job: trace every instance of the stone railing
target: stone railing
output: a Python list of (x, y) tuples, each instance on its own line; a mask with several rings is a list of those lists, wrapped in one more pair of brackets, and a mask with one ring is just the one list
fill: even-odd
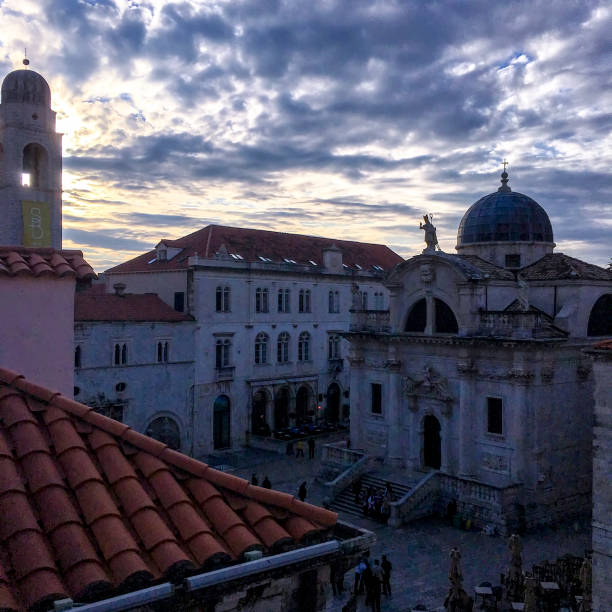
[[(344, 442), (326, 444), (322, 447), (321, 462), (322, 470), (319, 479), (327, 489), (326, 501), (330, 503), (338, 493), (350, 485), (364, 473), (368, 468), (368, 457), (364, 450), (354, 449), (347, 449)], [(330, 480), (330, 473), (332, 477)]]
[(349, 331), (354, 332), (367, 332), (386, 333), (390, 332), (390, 315), (389, 311), (373, 310), (352, 310), (351, 315)]
[(542, 314), (530, 311), (526, 312), (518, 311), (485, 311), (480, 313), (480, 322), (478, 335), (520, 338), (530, 338), (539, 336), (544, 331), (543, 318)]
[(326, 490), (325, 501), (326, 504), (331, 503), (336, 496), (343, 490), (351, 485), (356, 480), (360, 478), (363, 474), (369, 470), (369, 465), (368, 456), (364, 454), (358, 461), (340, 473), (337, 477), (330, 481), (322, 483)]
[(391, 503), (391, 513), (389, 524), (396, 527), (404, 523), (437, 512), (444, 515), (448, 503), (452, 500), (456, 501), (458, 513), (469, 519), (475, 527), (493, 527), (504, 536), (512, 529), (517, 518), (514, 514), (519, 491), (522, 485), (495, 486), (486, 484), (467, 478), (463, 478), (432, 471), (427, 475), (401, 499)]
[(425, 516), (433, 513), (436, 507), (440, 490), (440, 472), (431, 472), (419, 481), (411, 490), (398, 500), (390, 503), (390, 517), (388, 521), (389, 526), (398, 527), (403, 523)]

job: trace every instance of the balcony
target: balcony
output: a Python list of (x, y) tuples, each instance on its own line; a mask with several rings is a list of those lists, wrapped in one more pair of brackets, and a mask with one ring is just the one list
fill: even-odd
[(510, 310), (498, 311), (481, 311), (479, 325), (476, 335), (480, 336), (504, 338), (519, 339), (563, 338), (567, 336), (565, 332), (553, 325), (551, 317), (534, 309), (526, 311), (514, 311)]
[(352, 310), (351, 315), (349, 331), (354, 332), (383, 333), (390, 333), (390, 314), (388, 310)]
[(231, 380), (234, 378), (234, 374), (235, 366), (227, 366), (223, 367), (216, 367), (216, 381), (222, 381)]

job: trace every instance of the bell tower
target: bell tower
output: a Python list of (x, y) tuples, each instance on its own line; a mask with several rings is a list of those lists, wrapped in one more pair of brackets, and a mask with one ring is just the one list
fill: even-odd
[[(55, 131), (56, 114), (51, 108), (51, 97), (49, 85), (41, 75), (27, 68), (10, 72), (2, 81), (0, 103), (0, 245), (62, 248), (61, 224), (62, 193), (62, 135)], [(26, 59), (22, 62), (27, 67), (30, 61)]]

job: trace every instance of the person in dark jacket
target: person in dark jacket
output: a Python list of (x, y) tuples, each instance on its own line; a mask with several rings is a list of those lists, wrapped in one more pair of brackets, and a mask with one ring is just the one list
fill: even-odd
[(315, 456), (315, 442), (314, 438), (310, 438), (308, 439), (309, 459), (313, 459)]
[(390, 577), (392, 566), (391, 562), (388, 560), (386, 555), (382, 555), (381, 567), (383, 571), (383, 578), (382, 585), (383, 593), (389, 597), (391, 596)]
[(298, 497), (302, 502), (305, 500), (307, 493), (306, 483), (304, 480), (300, 486), (298, 490)]
[(253, 473), (251, 479), (251, 485), (256, 486), (258, 486), (258, 479), (255, 473)]
[(271, 489), (271, 483), (266, 474), (261, 486), (264, 488)]

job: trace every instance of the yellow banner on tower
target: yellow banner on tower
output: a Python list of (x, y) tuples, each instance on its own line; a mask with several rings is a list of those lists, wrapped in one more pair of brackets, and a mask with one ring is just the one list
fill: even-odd
[(51, 226), (51, 208), (49, 203), (23, 200), (22, 203), (23, 228), (23, 245), (31, 247), (52, 247)]

